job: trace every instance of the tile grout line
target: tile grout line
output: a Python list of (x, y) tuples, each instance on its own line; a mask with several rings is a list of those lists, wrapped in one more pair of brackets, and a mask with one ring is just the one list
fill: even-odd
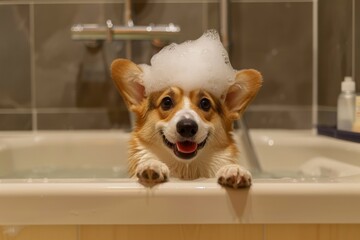
[[(8, 0), (2, 1), (0, 0), (0, 5), (17, 4), (45, 4), (49, 5), (60, 4), (122, 4), (125, 2), (122, 0), (60, 0), (49, 2), (45, 0), (24, 0), (14, 1)], [(151, 3), (170, 3), (168, 4), (177, 3), (216, 3), (219, 1), (215, 0), (147, 0), (149, 1), (144, 1), (142, 2)], [(140, 2), (137, 3), (141, 3), (141, 0)]]
[(311, 3), (316, 0), (233, 0), (229, 1), (232, 3)]
[(313, 72), (312, 81), (313, 89), (312, 98), (313, 96), (312, 105), (312, 122), (313, 126), (312, 126), (314, 133), (317, 131), (316, 126), (318, 122), (318, 69), (318, 0), (314, 0), (313, 3), (313, 18), (312, 22), (313, 32), (313, 43), (312, 50), (313, 54), (312, 58), (313, 62), (312, 67), (313, 67), (312, 72)]
[[(13, 1), (9, 0), (3, 1), (0, 0), (0, 5), (17, 4), (46, 4), (50, 5), (55, 4), (114, 4), (118, 3), (121, 4), (125, 2), (122, 0), (70, 0), (68, 1), (64, 0), (60, 0), (54, 1), (49, 3), (48, 1), (44, 0), (27, 0)], [(230, 0), (230, 3), (305, 3), (310, 3), (314, 0)], [(177, 3), (218, 3), (218, 0), (150, 0), (146, 3), (170, 3), (168, 4)]]
[(202, 3), (202, 30), (203, 32), (207, 30), (205, 29), (208, 29), (208, 4), (204, 3)]
[(35, 72), (35, 21), (34, 4), (30, 3), (29, 7), (30, 13), (29, 15), (30, 19), (30, 64), (31, 74), (30, 78), (31, 80), (31, 100), (32, 120), (32, 129), (33, 131), (37, 131), (38, 127), (37, 120), (36, 99), (36, 93)]
[[(103, 107), (105, 108), (42, 108), (36, 109), (36, 113), (39, 114), (72, 114), (93, 113), (107, 113), (109, 109), (110, 108)], [(10, 108), (12, 109), (0, 109), (0, 114), (30, 114), (33, 112), (32, 109), (24, 109), (26, 108), (20, 109), (14, 109)], [(122, 109), (116, 108), (116, 110), (121, 111), (127, 111), (127, 109), (126, 108)]]
[(354, 0), (352, 0), (352, 75), (353, 81), (356, 81), (356, 73), (355, 69), (356, 65), (355, 64), (356, 61), (355, 46), (356, 48), (355, 37), (356, 30), (355, 25), (355, 9), (356, 1)]
[[(105, 107), (101, 108), (64, 108), (58, 107), (60, 108), (42, 108), (36, 109), (36, 114), (71, 114), (92, 113), (106, 113), (109, 109)], [(254, 112), (267, 112), (271, 111), (275, 112), (292, 111), (312, 111), (312, 106), (285, 105), (281, 105), (277, 104), (278, 105), (258, 105), (250, 106), (247, 111)], [(32, 109), (27, 109), (0, 109), (0, 114), (20, 114), (33, 113)], [(320, 108), (324, 109), (333, 110), (337, 108), (323, 106)], [(127, 108), (121, 109), (116, 108), (119, 111), (127, 111)]]

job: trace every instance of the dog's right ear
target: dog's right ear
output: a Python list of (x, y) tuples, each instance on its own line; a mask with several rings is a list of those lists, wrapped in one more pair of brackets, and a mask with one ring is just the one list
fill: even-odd
[(225, 103), (228, 109), (231, 114), (229, 114), (229, 118), (233, 120), (239, 119), (242, 114), (245, 110), (251, 101), (254, 99), (262, 85), (262, 75), (258, 71), (251, 69), (241, 70), (236, 73), (235, 83), (229, 87), (228, 91), (225, 98)]
[(129, 109), (133, 111), (136, 107), (140, 105), (143, 100), (145, 96), (145, 90), (144, 86), (140, 84), (142, 71), (136, 64), (129, 60), (125, 59), (117, 59), (112, 62), (111, 67), (111, 72), (112, 78), (118, 90), (122, 96), (126, 103)]

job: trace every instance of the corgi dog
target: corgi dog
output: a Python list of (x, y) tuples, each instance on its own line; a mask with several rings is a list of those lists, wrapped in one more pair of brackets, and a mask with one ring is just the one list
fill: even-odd
[(216, 177), (219, 184), (225, 186), (233, 188), (242, 188), (251, 186), (252, 178), (250, 172), (238, 164), (239, 150), (233, 138), (233, 122), (240, 118), (247, 106), (256, 95), (262, 84), (262, 75), (257, 71), (252, 69), (237, 71), (235, 75), (235, 82), (229, 86), (225, 95), (220, 99), (204, 89), (195, 89), (191, 91), (185, 91), (177, 86), (170, 86), (158, 91), (147, 94), (142, 83), (142, 70), (140, 66), (127, 59), (115, 59), (111, 66), (112, 79), (130, 111), (134, 112), (136, 116), (136, 122), (133, 130), (129, 148), (129, 174), (133, 177), (137, 177), (140, 182), (146, 185), (152, 185), (168, 181), (172, 177), (189, 180), (200, 178), (211, 178)]

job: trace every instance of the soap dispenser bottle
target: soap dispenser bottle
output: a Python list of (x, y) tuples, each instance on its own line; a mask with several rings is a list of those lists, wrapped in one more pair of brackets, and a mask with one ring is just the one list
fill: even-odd
[(355, 100), (356, 96), (355, 91), (355, 83), (352, 78), (353, 77), (346, 76), (342, 82), (341, 85), (341, 92), (338, 98), (337, 109), (337, 129), (340, 130), (346, 131), (350, 131), (352, 130), (352, 126), (355, 118)]

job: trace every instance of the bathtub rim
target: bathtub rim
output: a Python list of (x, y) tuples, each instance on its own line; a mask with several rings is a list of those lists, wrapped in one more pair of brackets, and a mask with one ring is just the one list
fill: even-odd
[(271, 183), (257, 180), (250, 189), (235, 190), (221, 187), (212, 179), (207, 179), (195, 181), (184, 181), (176, 180), (151, 188), (146, 188), (131, 178), (119, 181), (105, 182), (65, 182), (0, 183), (0, 225), (52, 225), (75, 224), (199, 224), (274, 223), (360, 223), (360, 207), (358, 203), (360, 199), (360, 185), (355, 183), (301, 183), (283, 182)]

